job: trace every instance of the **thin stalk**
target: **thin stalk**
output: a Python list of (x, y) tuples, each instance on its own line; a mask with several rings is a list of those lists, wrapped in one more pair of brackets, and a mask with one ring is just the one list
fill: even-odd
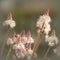
[(41, 32), (39, 33), (38, 34), (34, 43), (33, 49), (32, 60), (35, 52), (36, 52), (39, 45), (40, 44), (43, 33)]
[(11, 46), (6, 57), (6, 60), (8, 60), (8, 58), (11, 52), (12, 49)]
[(42, 59), (43, 60), (45, 60), (51, 48), (51, 46), (49, 46), (45, 54)]
[(0, 52), (1, 56), (2, 58), (4, 48), (6, 43), (6, 40), (5, 40), (8, 35), (8, 33), (10, 29), (9, 27), (8, 32), (7, 30), (5, 37), (4, 35), (4, 40), (2, 42), (1, 53)]

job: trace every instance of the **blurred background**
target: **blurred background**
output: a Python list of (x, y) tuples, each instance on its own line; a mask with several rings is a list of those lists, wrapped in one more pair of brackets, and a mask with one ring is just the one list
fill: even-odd
[[(16, 22), (17, 23), (15, 28), (14, 29), (15, 32), (18, 33), (19, 33), (24, 30), (27, 32), (29, 30), (30, 30), (33, 38), (35, 38), (37, 33), (36, 23), (38, 18), (39, 18), (39, 16), (43, 14), (45, 10), (45, 9), (49, 8), (50, 12), (50, 15), (52, 20), (51, 25), (53, 30), (54, 28), (56, 30), (56, 34), (60, 40), (60, 9), (59, 4), (60, 6), (60, 0), (0, 0), (0, 49), (1, 47), (3, 38), (6, 33), (6, 32), (8, 28), (7, 27), (3, 27), (2, 24), (3, 21), (7, 19), (8, 13), (11, 11), (13, 15), (13, 18)], [(46, 43), (45, 42), (41, 42), (41, 43), (37, 51), (38, 59), (39, 60), (42, 58), (48, 47)], [(53, 51), (53, 48), (55, 48), (54, 46), (49, 52), (49, 53), (46, 60), (60, 60), (60, 56), (56, 55)], [(8, 50), (7, 49), (6, 47), (4, 51), (3, 60), (4, 60), (4, 59), (6, 56)], [(8, 59), (13, 60), (11, 57)]]

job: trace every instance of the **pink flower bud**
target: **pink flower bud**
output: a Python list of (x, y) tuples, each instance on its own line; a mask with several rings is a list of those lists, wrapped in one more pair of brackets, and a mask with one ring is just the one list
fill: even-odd
[(56, 36), (55, 31), (54, 29), (51, 34), (51, 36)]
[(46, 9), (44, 13), (44, 15), (49, 15), (49, 9)]
[(12, 20), (12, 15), (11, 11), (8, 15), (8, 19), (6, 20)]
[(16, 33), (14, 32), (13, 31), (12, 39), (13, 41), (15, 37), (16, 39)]
[(26, 35), (27, 37), (31, 37), (31, 34), (29, 30)]
[(20, 35), (17, 40), (17, 43), (20, 43), (21, 41), (21, 35)]
[(21, 37), (25, 36), (25, 31), (22, 31), (20, 35), (21, 35)]

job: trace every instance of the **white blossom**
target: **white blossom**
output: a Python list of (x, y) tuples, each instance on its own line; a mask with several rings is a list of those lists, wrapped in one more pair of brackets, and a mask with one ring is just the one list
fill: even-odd
[(25, 51), (25, 47), (23, 43), (18, 43), (20, 44), (16, 43), (18, 44), (13, 45), (13, 49), (22, 49), (22, 47)]
[(29, 30), (25, 36), (25, 32), (23, 32), (25, 31), (21, 32), (21, 34), (17, 34), (14, 32), (12, 36), (12, 37), (7, 40), (9, 45), (13, 44), (12, 45), (12, 49), (14, 50), (17, 57), (18, 58), (23, 58), (28, 55), (31, 56), (33, 52), (33, 50), (31, 48), (31, 44), (34, 43), (34, 40), (31, 36), (31, 34)]
[(48, 34), (51, 29), (50, 25), (51, 19), (49, 15), (48, 10), (47, 10), (44, 15), (40, 16), (37, 22), (37, 25), (36, 25), (40, 30), (44, 31), (45, 34)]
[(15, 52), (17, 57), (20, 58), (24, 58), (26, 54), (26, 52), (21, 49), (17, 49)]
[(31, 36), (31, 34), (29, 30), (26, 35), (27, 37), (27, 43), (34, 43), (34, 40)]
[(47, 39), (49, 39), (49, 35), (45, 35), (45, 42), (46, 42), (50, 41)]
[(50, 24), (46, 23), (46, 25), (44, 31), (45, 34), (49, 34), (49, 33), (51, 30)]
[(14, 28), (16, 25), (16, 23), (13, 19), (10, 25), (11, 28)]
[(27, 54), (32, 55), (33, 51), (32, 49), (28, 49)]
[(27, 40), (28, 39), (24, 36), (22, 37), (21, 38), (21, 42), (24, 44), (26, 44)]
[(25, 31), (24, 31), (22, 32), (21, 33), (21, 42), (24, 44), (26, 44), (27, 40), (27, 37), (25, 35)]
[(10, 26), (10, 28), (14, 28), (16, 26), (16, 22), (12, 19), (12, 13), (9, 13), (8, 19), (7, 20), (3, 22), (3, 26)]
[(8, 38), (7, 43), (7, 45), (13, 44), (14, 43), (11, 38)]
[(14, 31), (11, 37), (7, 39), (7, 43), (8, 45), (16, 43), (17, 39), (16, 34)]
[(58, 39), (56, 35), (55, 36), (55, 32), (54, 29), (51, 35), (52, 36), (48, 36), (45, 41), (49, 43), (47, 44), (50, 46), (54, 46), (58, 43)]
[(19, 43), (21, 44), (15, 44), (13, 47), (13, 49), (15, 49), (16, 56), (19, 58), (24, 58), (27, 53), (24, 45), (22, 44), (24, 43)]

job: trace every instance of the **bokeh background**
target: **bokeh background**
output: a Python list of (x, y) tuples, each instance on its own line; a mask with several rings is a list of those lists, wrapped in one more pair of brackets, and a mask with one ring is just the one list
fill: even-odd
[[(54, 28), (56, 30), (56, 34), (60, 40), (60, 6), (59, 8), (60, 4), (60, 0), (0, 0), (0, 49), (1, 51), (2, 40), (5, 38), (3, 38), (6, 33), (8, 28), (7, 27), (3, 27), (2, 24), (3, 21), (7, 19), (7, 16), (10, 11), (11, 11), (13, 15), (13, 19), (15, 20), (17, 24), (15, 28), (14, 29), (16, 33), (19, 33), (24, 30), (27, 32), (29, 30), (30, 30), (33, 38), (35, 38), (37, 33), (36, 22), (40, 15), (42, 15), (44, 13), (45, 9), (49, 8), (50, 12), (50, 15), (52, 20), (51, 25), (53, 30)], [(40, 60), (42, 58), (48, 47), (46, 43), (43, 41), (42, 41), (37, 51), (38, 59)], [(53, 51), (54, 46), (49, 52), (46, 60), (60, 60), (60, 56), (56, 55)], [(0, 57), (4, 59), (2, 60), (5, 60), (6, 55), (8, 50), (9, 49), (5, 48), (3, 57)], [(11, 60), (13, 60), (11, 56), (8, 58)]]

